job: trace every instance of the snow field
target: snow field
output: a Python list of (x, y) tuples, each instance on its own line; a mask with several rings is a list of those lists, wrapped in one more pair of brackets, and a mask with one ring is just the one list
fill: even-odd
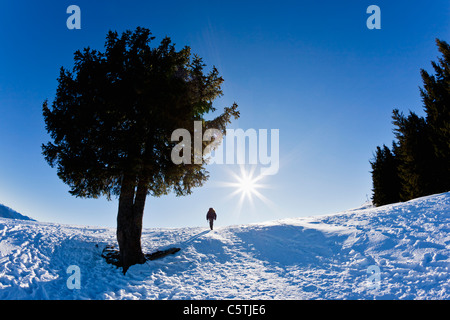
[[(213, 231), (206, 228), (144, 229), (142, 239), (143, 250), (149, 253), (171, 247), (180, 247), (181, 251), (167, 257), (131, 267), (125, 276), (115, 266), (107, 264), (100, 255), (104, 246), (116, 243), (114, 228), (91, 227), (6, 219), (0, 218), (0, 299), (450, 299), (450, 192), (376, 208), (365, 207), (329, 215), (281, 220), (255, 224), (224, 227)], [(67, 283), (71, 274), (66, 271), (71, 264), (80, 267), (80, 289), (69, 289)], [(380, 274), (368, 273), (368, 269), (376, 267)]]

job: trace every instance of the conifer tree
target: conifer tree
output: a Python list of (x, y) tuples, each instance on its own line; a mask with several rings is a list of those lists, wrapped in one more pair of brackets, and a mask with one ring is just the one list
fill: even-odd
[(396, 108), (393, 112), (393, 123), (396, 127), (394, 130), (397, 141), (396, 155), (398, 158), (399, 163), (398, 167), (401, 184), (400, 199), (404, 201), (423, 196), (435, 193), (436, 189), (434, 183), (436, 175), (439, 173), (434, 165), (435, 161), (434, 150), (430, 143), (429, 132), (427, 124), (425, 119), (416, 115), (412, 111), (407, 117)]
[[(394, 133), (397, 140), (394, 144), (392, 150), (395, 157), (400, 187), (399, 186), (400, 201), (406, 201), (418, 197), (436, 193), (450, 191), (450, 46), (444, 41), (436, 39), (439, 52), (443, 55), (437, 61), (431, 63), (436, 74), (432, 75), (421, 68), (421, 74), (424, 86), (420, 89), (426, 117), (420, 117), (411, 111), (407, 117), (396, 108), (393, 112)], [(387, 150), (377, 147), (374, 163), (372, 162), (373, 195), (374, 203), (378, 205), (387, 201), (385, 190), (382, 186), (387, 180), (384, 174), (383, 163), (387, 162)]]
[[(192, 54), (189, 46), (177, 51), (169, 38), (164, 38), (159, 46), (151, 47), (150, 42), (154, 39), (148, 29), (138, 27), (134, 32), (126, 31), (121, 36), (111, 31), (107, 34), (104, 53), (89, 48), (75, 52), (73, 72), (61, 67), (56, 96), (50, 108), (46, 101), (43, 106), (45, 125), (53, 140), (42, 146), (45, 158), (52, 167), (56, 166), (58, 175), (70, 188), (70, 193), (75, 196), (92, 198), (117, 196), (119, 200), (117, 220), (117, 238), (119, 246), (121, 263), (125, 274), (129, 266), (146, 261), (141, 246), (142, 219), (147, 195), (159, 197), (173, 191), (178, 197), (190, 194), (193, 188), (202, 186), (209, 177), (204, 160), (190, 164), (174, 164), (171, 159), (171, 152), (177, 142), (171, 142), (171, 135), (174, 130), (181, 128), (188, 130), (193, 137), (194, 121), (201, 121), (203, 130), (213, 126), (224, 134), (226, 125), (239, 116), (236, 104), (225, 108), (222, 114), (211, 120), (206, 120), (205, 115), (214, 111), (213, 101), (222, 94), (221, 87), (223, 80), (214, 66), (210, 72), (205, 74), (202, 59)], [(206, 147), (207, 142), (203, 142), (202, 148)]]
[(372, 198), (374, 205), (379, 206), (400, 201), (400, 182), (398, 172), (398, 164), (395, 156), (387, 146), (383, 145), (382, 149), (379, 145), (374, 156), (374, 160), (370, 162), (372, 168), (373, 194)]
[(436, 43), (439, 51), (442, 55), (437, 62), (431, 62), (436, 75), (431, 75), (426, 71), (422, 69), (421, 74), (423, 82), (423, 86), (420, 90), (426, 114), (426, 121), (429, 127), (430, 141), (433, 145), (436, 161), (434, 165), (439, 172), (434, 182), (439, 192), (450, 191), (450, 46), (444, 41), (436, 39)]

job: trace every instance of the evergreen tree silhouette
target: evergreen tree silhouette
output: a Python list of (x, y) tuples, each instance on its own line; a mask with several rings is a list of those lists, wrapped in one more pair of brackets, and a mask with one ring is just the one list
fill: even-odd
[[(394, 133), (397, 140), (393, 143), (392, 154), (395, 159), (396, 169), (399, 186), (399, 201), (405, 201), (419, 197), (436, 193), (450, 191), (450, 46), (444, 41), (436, 39), (439, 52), (443, 55), (435, 62), (431, 61), (435, 74), (431, 75), (421, 68), (421, 75), (423, 82), (423, 86), (420, 90), (426, 117), (420, 117), (412, 111), (407, 117), (397, 109), (393, 110)], [(387, 163), (390, 163), (391, 152), (384, 146), (383, 148), (377, 147), (375, 158), (372, 162), (373, 201), (377, 205), (386, 204), (390, 201), (394, 202), (395, 197), (390, 198), (387, 185), (392, 184), (391, 192), (396, 195), (397, 185), (397, 180), (391, 181), (388, 172), (394, 174)]]
[[(58, 175), (70, 188), (70, 193), (75, 196), (92, 198), (117, 196), (119, 200), (117, 220), (117, 238), (119, 246), (121, 263), (125, 274), (130, 265), (146, 262), (141, 246), (142, 219), (147, 195), (159, 197), (173, 191), (178, 197), (190, 194), (193, 188), (202, 186), (209, 176), (205, 168), (205, 158), (199, 163), (193, 161), (189, 164), (174, 164), (171, 159), (171, 152), (177, 142), (171, 142), (172, 131), (180, 128), (187, 129), (194, 137), (194, 121), (201, 121), (203, 130), (210, 128), (219, 129), (225, 135), (225, 126), (240, 115), (236, 104), (225, 108), (223, 113), (211, 120), (206, 120), (205, 115), (214, 111), (213, 100), (222, 95), (221, 86), (223, 80), (214, 66), (208, 74), (204, 72), (204, 65), (201, 58), (191, 54), (191, 49), (187, 46), (177, 52), (170, 38), (164, 38), (159, 46), (151, 47), (150, 42), (154, 39), (148, 29), (139, 27), (134, 31), (125, 31), (121, 36), (111, 31), (107, 34), (104, 53), (88, 48), (75, 52), (73, 72), (61, 67), (56, 96), (51, 106), (44, 102), (43, 113), (47, 130), (53, 140), (42, 146), (45, 158), (52, 167), (56, 166)], [(208, 142), (203, 142), (204, 149)]]
[(395, 156), (387, 146), (383, 145), (383, 147), (378, 147), (374, 156), (374, 160), (370, 162), (372, 167), (373, 195), (372, 199), (374, 205), (378, 206), (400, 201), (400, 182), (398, 172), (398, 163)]

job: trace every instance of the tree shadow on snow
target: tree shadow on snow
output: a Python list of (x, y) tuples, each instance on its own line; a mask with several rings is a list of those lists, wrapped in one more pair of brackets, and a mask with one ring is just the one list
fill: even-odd
[(183, 242), (180, 244), (184, 246), (189, 244), (191, 243), (198, 238), (209, 233), (212, 230), (205, 230), (205, 231), (198, 233), (200, 234), (195, 235)]

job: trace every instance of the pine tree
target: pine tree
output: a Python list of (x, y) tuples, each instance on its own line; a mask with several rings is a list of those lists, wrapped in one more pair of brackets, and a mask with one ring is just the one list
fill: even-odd
[(396, 127), (394, 130), (397, 141), (396, 153), (399, 163), (399, 174), (401, 185), (400, 199), (404, 201), (438, 192), (435, 183), (436, 176), (439, 175), (439, 170), (435, 167), (436, 159), (434, 155), (434, 150), (430, 142), (430, 133), (425, 119), (412, 112), (407, 117), (396, 109), (393, 112), (393, 123)]
[(382, 149), (378, 146), (374, 156), (374, 160), (370, 162), (372, 168), (373, 194), (372, 198), (374, 205), (378, 206), (398, 202), (400, 199), (400, 182), (398, 172), (398, 163), (395, 156), (387, 146), (383, 145)]
[(426, 120), (429, 127), (430, 141), (434, 148), (436, 159), (435, 166), (439, 173), (436, 177), (435, 184), (438, 192), (450, 191), (450, 46), (444, 41), (436, 39), (436, 43), (443, 58), (438, 58), (438, 62), (431, 62), (436, 75), (431, 75), (421, 68), (421, 74), (424, 86), (420, 90), (426, 114)]
[[(436, 75), (431, 75), (421, 68), (421, 74), (424, 86), (420, 90), (427, 118), (420, 117), (411, 111), (407, 117), (396, 108), (393, 112), (394, 133), (397, 140), (394, 144), (392, 150), (396, 160), (400, 187), (400, 201), (406, 201), (414, 198), (450, 190), (450, 46), (445, 42), (437, 39), (436, 43), (443, 58), (438, 58), (438, 62), (431, 62)], [(386, 160), (387, 151), (378, 147), (372, 167), (373, 169), (372, 176), (374, 188), (374, 203), (378, 205), (385, 202), (386, 195), (384, 189), (380, 186), (386, 181), (383, 174), (384, 169), (379, 169)]]
[[(117, 221), (117, 235), (123, 272), (131, 265), (145, 261), (141, 246), (142, 219), (147, 195), (159, 197), (173, 191), (178, 197), (190, 194), (193, 188), (202, 186), (209, 176), (205, 168), (206, 163), (174, 164), (171, 159), (171, 152), (177, 142), (171, 142), (171, 133), (178, 128), (184, 128), (194, 136), (194, 121), (201, 121), (203, 130), (213, 126), (225, 133), (225, 126), (231, 122), (231, 117), (238, 118), (237, 104), (225, 108), (223, 113), (208, 122), (204, 115), (214, 111), (213, 101), (222, 94), (221, 85), (223, 80), (214, 66), (209, 73), (205, 73), (202, 59), (192, 54), (189, 46), (177, 51), (169, 38), (163, 39), (158, 47), (151, 47), (150, 42), (154, 39), (148, 29), (138, 27), (134, 32), (126, 31), (121, 36), (111, 31), (107, 34), (104, 53), (89, 48), (75, 52), (73, 72), (61, 68), (56, 95), (51, 107), (44, 101), (43, 113), (47, 130), (53, 140), (42, 146), (45, 158), (52, 167), (56, 166), (58, 175), (70, 188), (70, 192), (73, 196), (95, 198), (105, 195), (109, 200), (113, 195), (119, 198)], [(203, 142), (203, 149), (208, 142)]]

